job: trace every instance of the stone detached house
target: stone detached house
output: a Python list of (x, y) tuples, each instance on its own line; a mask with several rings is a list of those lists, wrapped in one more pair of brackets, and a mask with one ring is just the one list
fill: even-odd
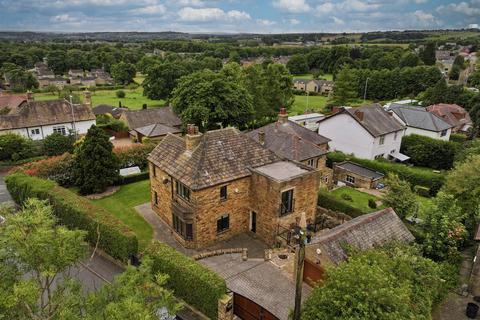
[(348, 108), (344, 107), (336, 109), (333, 115), (319, 121), (319, 126), (318, 133), (321, 135), (331, 139), (329, 145), (332, 150), (341, 151), (347, 154), (352, 154), (357, 157), (367, 159), (384, 158), (401, 161), (409, 160), (408, 157), (400, 153), (401, 140), (405, 133), (406, 127), (385, 110), (377, 104), (355, 108)]
[(330, 139), (316, 133), (292, 121), (288, 120), (288, 116), (284, 108), (282, 108), (278, 117), (278, 121), (267, 125), (247, 133), (247, 136), (255, 140), (281, 157), (293, 161), (297, 161), (319, 170), (321, 174), (320, 183), (321, 187), (326, 187), (330, 185), (332, 181), (332, 171), (326, 165), (326, 158), (329, 148), (328, 144)]
[(306, 86), (306, 91), (318, 93), (322, 95), (329, 95), (333, 90), (334, 83), (333, 81), (321, 80), (317, 80), (313, 79), (308, 82)]
[(358, 188), (373, 189), (377, 188), (378, 184), (383, 181), (384, 175), (381, 173), (353, 162), (348, 161), (344, 161), (339, 163), (334, 163), (333, 168), (333, 175), (334, 183), (338, 185), (346, 185)]
[[(67, 100), (38, 101), (34, 101), (32, 93), (27, 93), (27, 101), (15, 109), (6, 114), (0, 115), (0, 134), (11, 133), (16, 133), (33, 140), (41, 140), (53, 133), (68, 134), (71, 129), (78, 134), (85, 134), (90, 127), (96, 123), (96, 118), (92, 111), (89, 103), (85, 104), (77, 104), (71, 105)], [(86, 94), (86, 100), (88, 101), (90, 95)]]
[(319, 170), (303, 164), (283, 159), (267, 148), (233, 128), (229, 128), (211, 131), (201, 134), (195, 126), (189, 125), (185, 138), (169, 134), (160, 142), (150, 155), (151, 204), (153, 209), (168, 225), (173, 231), (180, 243), (189, 248), (203, 248), (216, 242), (228, 239), (240, 233), (251, 232), (270, 245), (274, 244), (279, 225), (287, 226), (296, 223), (304, 212), (307, 219), (313, 220), (315, 215), (319, 177)]
[(130, 130), (130, 136), (134, 141), (141, 142), (143, 137), (153, 138), (155, 140), (161, 140), (168, 133), (177, 134), (181, 132), (180, 127), (181, 129), (182, 122), (179, 117), (175, 114), (170, 106), (165, 107), (122, 112), (119, 119), (125, 122)]

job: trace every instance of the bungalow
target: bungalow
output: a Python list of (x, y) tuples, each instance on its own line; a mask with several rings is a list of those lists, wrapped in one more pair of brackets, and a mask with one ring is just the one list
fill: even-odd
[(269, 124), (247, 133), (246, 135), (283, 158), (293, 161), (297, 161), (316, 169), (320, 170), (320, 184), (325, 187), (330, 185), (332, 181), (332, 172), (326, 165), (326, 157), (329, 148), (328, 144), (330, 140), (294, 122), (287, 120), (288, 116), (284, 108), (282, 108), (276, 122)]
[(146, 109), (131, 111), (127, 111), (122, 113), (120, 120), (124, 121), (130, 129), (134, 129), (143, 127), (154, 124), (163, 124), (175, 128), (181, 128), (182, 122), (174, 112), (170, 106), (165, 107)]
[(341, 151), (348, 154), (352, 154), (357, 157), (367, 159), (384, 158), (401, 161), (406, 161), (408, 157), (400, 153), (401, 140), (405, 133), (406, 128), (390, 114), (377, 104), (354, 108), (341, 107), (336, 109), (334, 114), (319, 121), (319, 126), (318, 133), (330, 139), (329, 147), (333, 150)]
[(427, 111), (441, 118), (446, 122), (453, 126), (452, 132), (459, 132), (464, 133), (468, 131), (472, 126), (472, 121), (468, 112), (463, 108), (458, 105), (454, 104), (435, 104), (427, 107)]
[(88, 104), (71, 105), (68, 101), (64, 100), (40, 101), (34, 101), (30, 96), (26, 103), (19, 107), (16, 112), (5, 115), (0, 115), (0, 134), (11, 133), (16, 133), (33, 140), (41, 140), (53, 133), (68, 134), (71, 129), (81, 135), (86, 133), (89, 128), (96, 123), (96, 119)]
[(105, 104), (100, 104), (93, 108), (92, 107), (92, 111), (97, 117), (97, 115), (106, 114), (110, 114), (113, 118), (118, 119), (119, 119), (122, 113), (130, 110), (127, 108), (120, 108)]
[(181, 129), (168, 126), (160, 123), (155, 123), (157, 124), (153, 124), (133, 129), (129, 132), (130, 136), (134, 141), (138, 142), (142, 142), (145, 137), (150, 139), (152, 141), (159, 141), (163, 139), (167, 134), (181, 135), (182, 131)]
[(388, 111), (399, 121), (407, 127), (405, 135), (415, 134), (429, 137), (435, 139), (445, 140), (448, 141), (452, 130), (453, 126), (442, 119), (433, 113), (428, 112), (425, 108), (416, 106), (391, 104)]
[(353, 162), (348, 161), (344, 161), (339, 163), (334, 163), (333, 168), (333, 175), (334, 183), (338, 185), (348, 185), (357, 188), (376, 189), (378, 185), (382, 180), (384, 176), (383, 174)]

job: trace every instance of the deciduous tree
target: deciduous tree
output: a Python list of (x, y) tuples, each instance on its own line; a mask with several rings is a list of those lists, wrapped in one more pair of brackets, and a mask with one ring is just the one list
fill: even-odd
[(388, 192), (384, 197), (382, 201), (388, 207), (392, 207), (398, 215), (402, 218), (404, 218), (410, 215), (416, 214), (418, 210), (418, 204), (412, 191), (410, 184), (406, 181), (402, 180), (395, 174), (389, 174), (386, 180), (386, 184), (388, 188)]

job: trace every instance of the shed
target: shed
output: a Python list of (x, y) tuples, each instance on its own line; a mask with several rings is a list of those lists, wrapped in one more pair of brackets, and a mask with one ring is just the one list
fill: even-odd
[(333, 169), (334, 181), (336, 184), (341, 183), (354, 187), (370, 189), (375, 189), (382, 180), (384, 178), (384, 174), (350, 161), (346, 161), (342, 162), (333, 164)]

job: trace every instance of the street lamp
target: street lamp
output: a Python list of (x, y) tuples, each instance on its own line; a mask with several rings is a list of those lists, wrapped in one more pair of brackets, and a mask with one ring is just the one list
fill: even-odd
[(366, 79), (364, 93), (364, 104), (366, 100), (367, 90), (367, 89), (369, 78), (368, 76)]
[(71, 95), (69, 95), (69, 102), (71, 107), (72, 115), (72, 126), (74, 133), (75, 141), (77, 138), (77, 134), (75, 120), (74, 109), (73, 100), (73, 96)]
[(297, 241), (299, 246), (296, 256), (297, 256), (296, 274), (295, 285), (296, 283), (295, 294), (295, 302), (294, 313), (293, 320), (300, 320), (301, 310), (301, 300), (302, 292), (303, 276), (305, 253), (305, 247), (307, 240), (307, 225), (306, 221), (305, 212), (302, 212), (298, 225), (293, 228), (292, 232), (294, 233), (294, 237)]

